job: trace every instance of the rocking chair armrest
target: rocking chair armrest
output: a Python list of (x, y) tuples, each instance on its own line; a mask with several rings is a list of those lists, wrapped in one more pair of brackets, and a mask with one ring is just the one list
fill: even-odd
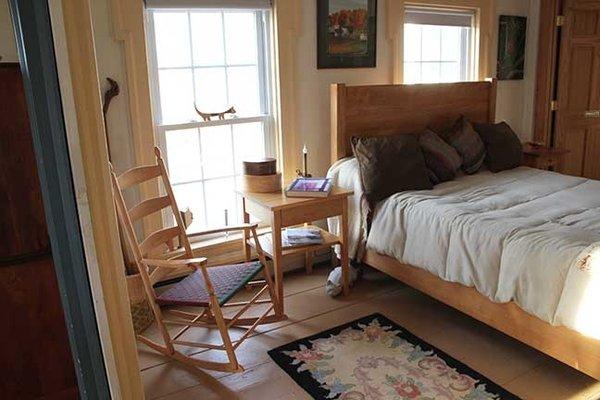
[(243, 224), (236, 225), (230, 226), (226, 226), (218, 228), (206, 230), (186, 235), (189, 237), (194, 237), (218, 233), (234, 231), (242, 231), (254, 229), (258, 228), (258, 224), (243, 223)]
[(173, 259), (169, 260), (153, 259), (142, 259), (142, 262), (148, 265), (156, 267), (169, 268), (180, 268), (184, 266), (187, 266), (193, 269), (196, 269), (196, 266), (206, 265), (208, 259), (204, 257), (197, 257), (199, 258), (183, 259)]

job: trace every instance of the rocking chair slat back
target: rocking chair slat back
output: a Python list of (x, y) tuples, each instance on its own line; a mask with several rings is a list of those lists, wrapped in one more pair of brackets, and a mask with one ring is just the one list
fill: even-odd
[(163, 209), (171, 206), (171, 199), (167, 196), (163, 196), (145, 200), (133, 207), (128, 211), (130, 218), (133, 222), (153, 214)]
[(120, 189), (125, 189), (137, 184), (141, 183), (160, 176), (161, 172), (158, 165), (152, 165), (150, 166), (143, 166), (134, 168), (129, 170), (118, 177), (118, 181)]

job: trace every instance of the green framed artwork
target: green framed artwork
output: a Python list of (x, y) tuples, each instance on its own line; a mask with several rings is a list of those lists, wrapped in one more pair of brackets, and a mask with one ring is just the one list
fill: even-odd
[(318, 69), (327, 68), (367, 68), (376, 66), (376, 16), (377, 0), (317, 0), (317, 51), (317, 65)]
[(526, 41), (526, 37), (527, 17), (500, 15), (499, 20), (498, 49), (497, 72), (497, 80), (520, 80), (524, 78), (525, 47)]

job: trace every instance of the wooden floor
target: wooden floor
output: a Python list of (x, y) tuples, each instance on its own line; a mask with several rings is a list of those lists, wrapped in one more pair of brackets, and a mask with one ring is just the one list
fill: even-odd
[[(298, 271), (286, 276), (285, 283), (287, 321), (261, 327), (257, 335), (247, 340), (238, 350), (238, 356), (247, 371), (242, 374), (230, 374), (198, 371), (168, 360), (139, 344), (140, 365), (147, 399), (183, 400), (188, 399), (311, 399), (308, 395), (269, 358), (267, 351), (278, 346), (376, 312), (382, 313), (424, 340), (446, 352), (515, 394), (525, 399), (544, 400), (596, 400), (600, 399), (600, 383), (464, 315), (376, 271), (368, 271), (347, 298), (332, 299), (326, 296), (323, 288), (329, 268), (317, 268), (311, 276)], [(155, 333), (152, 326), (146, 333), (151, 336)], [(200, 349), (189, 349), (190, 354)]]

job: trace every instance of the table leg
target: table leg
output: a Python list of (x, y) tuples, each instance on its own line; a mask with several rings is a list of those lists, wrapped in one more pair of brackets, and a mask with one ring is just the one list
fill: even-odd
[(348, 202), (346, 198), (342, 198), (342, 212), (340, 224), (341, 226), (341, 242), (340, 246), (341, 254), (342, 279), (343, 287), (343, 294), (348, 296), (349, 292), (349, 269), (348, 244)]
[[(251, 260), (251, 247), (247, 242), (249, 238), (248, 232), (245, 229), (243, 232), (243, 241), (244, 251), (245, 261), (248, 262)], [(243, 218), (244, 223), (249, 223), (250, 221), (250, 216), (246, 211), (246, 202), (245, 198), (242, 198)]]
[(284, 317), (284, 305), (283, 282), (282, 248), (281, 235), (281, 214), (278, 210), (272, 213), (271, 222), (272, 235), (273, 249), (273, 266), (275, 278), (275, 290), (277, 298), (277, 304), (275, 308), (275, 313), (277, 317)]
[(305, 254), (305, 269), (307, 274), (312, 274), (313, 270), (313, 252), (311, 251), (306, 251)]

